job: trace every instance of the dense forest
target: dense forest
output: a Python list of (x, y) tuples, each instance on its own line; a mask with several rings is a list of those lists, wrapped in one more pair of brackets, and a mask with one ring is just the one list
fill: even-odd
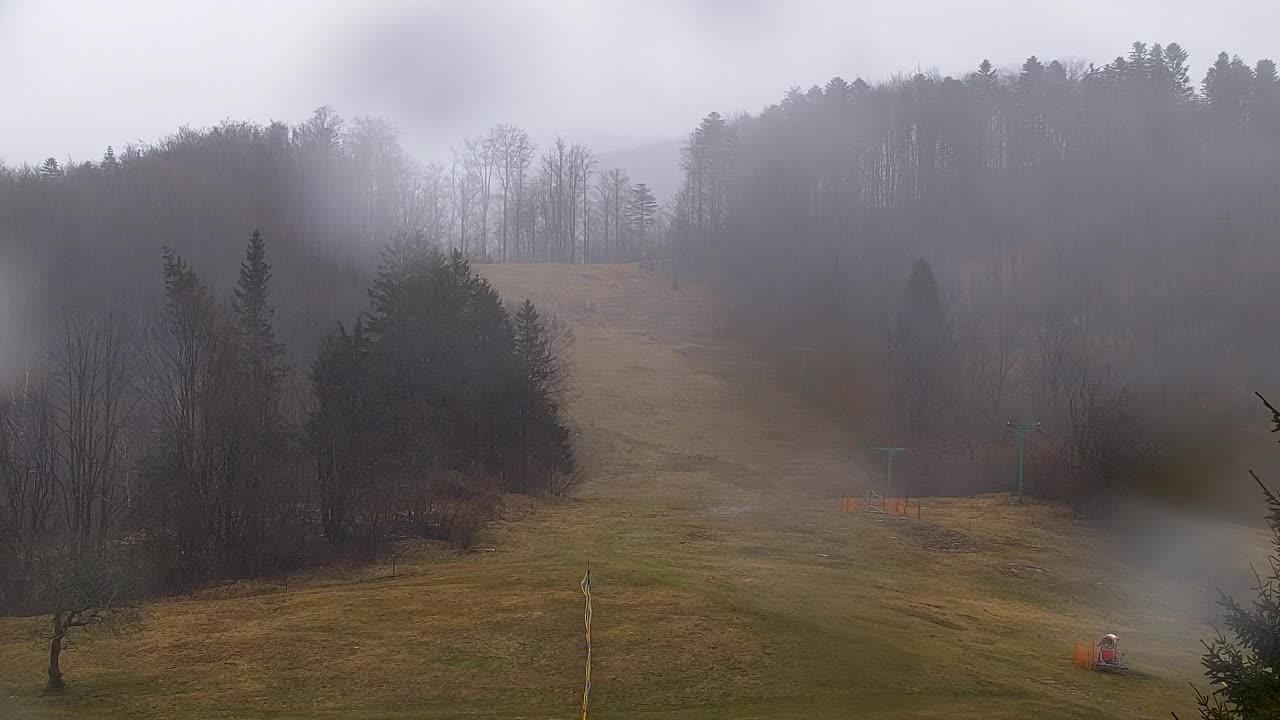
[[(586, 206), (560, 191), (556, 148), (523, 187), (563, 211), (500, 214), (456, 199), (475, 188), (481, 173), (462, 154), (452, 179), (437, 168), (419, 169), (402, 154), (389, 125), (362, 119), (349, 128), (324, 108), (299, 127), (229, 123), (204, 131), (183, 131), (153, 147), (107, 150), (100, 162), (0, 171), (1, 333), (5, 349), (0, 374), (0, 611), (53, 611), (60, 634), (139, 594), (185, 591), (210, 581), (275, 574), (339, 558), (376, 558), (397, 538), (425, 536), (468, 546), (497, 509), (501, 492), (559, 494), (571, 487), (576, 467), (571, 433), (562, 411), (568, 331), (531, 304), (509, 305), (471, 269), (471, 260), (583, 255), (589, 231), (558, 222)], [(488, 157), (501, 132), (467, 143), (465, 152)], [(631, 197), (624, 171), (614, 171), (615, 186)], [(604, 193), (594, 203), (603, 224)], [(590, 159), (575, 145), (563, 152)]]
[(505, 124), (458, 144), (452, 164), (419, 164), (405, 154), (390, 123), (365, 117), (349, 122), (325, 106), (301, 124), (225, 122), (209, 129), (183, 129), (155, 144), (107, 148), (99, 161), (75, 162), (49, 157), (40, 167), (0, 168), (0, 333), (9, 339), (0, 355), (0, 368), (21, 366), (23, 348), (39, 344), (58, 307), (80, 307), (109, 302), (132, 308), (157, 300), (154, 257), (167, 245), (199, 267), (212, 287), (228, 287), (234, 279), (240, 251), (238, 239), (256, 227), (271, 243), (277, 262), (278, 330), (293, 350), (310, 350), (327, 326), (361, 304), (381, 247), (392, 237), (420, 236), (429, 244), (462, 251), (472, 261), (608, 262), (634, 260), (652, 254), (661, 241), (663, 215), (646, 183), (633, 181), (624, 168), (599, 167), (590, 148), (560, 139), (539, 149), (522, 129)]
[[(1204, 454), (1247, 415), (1252, 388), (1266, 388), (1280, 356), (1269, 322), (1269, 301), (1280, 266), (1275, 240), (1280, 230), (1280, 82), (1274, 62), (1218, 54), (1197, 89), (1190, 78), (1188, 54), (1181, 46), (1135, 43), (1128, 54), (1102, 66), (1028, 58), (1017, 73), (999, 73), (986, 61), (964, 77), (917, 74), (874, 85), (834, 78), (823, 87), (789, 91), (778, 105), (730, 121), (712, 112), (691, 135), (684, 151), (685, 186), (675, 202), (670, 238), (675, 251), (705, 271), (724, 293), (737, 329), (786, 354), (793, 347), (813, 347), (835, 410), (859, 419), (887, 445), (925, 446), (998, 432), (1008, 420), (1042, 422), (1039, 443), (1063, 460), (1053, 475), (1039, 473), (1041, 494), (1092, 498), (1102, 487), (1142, 488), (1170, 480), (1188, 445)], [(944, 473), (918, 473), (916, 491), (936, 493), (1007, 487), (1012, 474), (979, 461), (956, 464)]]
[(439, 538), (468, 546), (497, 507), (499, 492), (558, 494), (569, 487), (574, 469), (573, 441), (561, 413), (566, 332), (529, 303), (509, 308), (457, 251), (448, 254), (416, 237), (389, 245), (370, 293), (373, 308), (350, 324), (337, 323), (299, 384), (273, 329), (272, 274), (263, 237), (255, 231), (249, 240), (237, 283), (228, 299), (214, 293), (186, 260), (166, 248), (161, 259), (163, 302), (138, 318), (108, 308), (67, 313), (46, 352), (9, 385), (0, 401), (0, 606), (8, 612), (104, 606), (124, 592), (180, 592), (214, 579), (259, 576), (341, 557), (376, 557), (385, 544), (399, 537)]
[(500, 492), (561, 493), (574, 481), (574, 446), (561, 410), (568, 332), (529, 303), (510, 308), (470, 268), (470, 262), (632, 260), (658, 246), (659, 214), (653, 194), (620, 168), (599, 169), (589, 148), (560, 139), (540, 152), (522, 129), (507, 124), (460, 143), (450, 165), (416, 163), (405, 154), (390, 123), (364, 117), (350, 123), (323, 106), (301, 124), (225, 122), (208, 129), (185, 128), (155, 144), (107, 148), (99, 160), (0, 168), (0, 611), (17, 612), (73, 604), (110, 605), (125, 586), (133, 593), (185, 591), (211, 581), (278, 573), (335, 558), (376, 558), (395, 538), (420, 536), (468, 545), (497, 509)]

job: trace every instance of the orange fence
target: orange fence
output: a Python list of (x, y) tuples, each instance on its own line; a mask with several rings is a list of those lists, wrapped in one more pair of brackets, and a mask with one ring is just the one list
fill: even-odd
[(1072, 662), (1076, 665), (1088, 669), (1092, 668), (1094, 664), (1094, 647), (1093, 643), (1087, 642), (1075, 642), (1073, 645), (1073, 653)]
[[(910, 499), (904, 498), (885, 498), (883, 502), (883, 513), (906, 517), (909, 512), (911, 505)], [(866, 502), (863, 498), (845, 497), (841, 499), (840, 512), (857, 512), (864, 509)], [(918, 499), (915, 505), (918, 518), (920, 509), (920, 502)]]

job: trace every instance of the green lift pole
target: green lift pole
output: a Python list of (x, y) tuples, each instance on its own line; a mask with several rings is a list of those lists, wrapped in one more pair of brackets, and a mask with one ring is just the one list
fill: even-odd
[(1018, 474), (1017, 497), (1019, 503), (1023, 503), (1025, 464), (1025, 445), (1027, 435), (1040, 427), (1040, 422), (1030, 423), (1016, 423), (1008, 422), (1005, 424), (1016, 431), (1019, 437), (1018, 458)]
[(884, 496), (887, 497), (892, 485), (894, 457), (898, 454), (906, 451), (906, 448), (894, 447), (875, 447), (876, 451), (885, 453), (887, 457), (887, 464), (886, 483)]

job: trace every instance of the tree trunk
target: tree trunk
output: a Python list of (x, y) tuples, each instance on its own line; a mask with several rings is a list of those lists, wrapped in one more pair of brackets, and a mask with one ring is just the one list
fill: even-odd
[(53, 622), (54, 628), (54, 636), (51, 642), (50, 649), (47, 690), (54, 691), (62, 690), (65, 686), (59, 663), (63, 640), (65, 633), (61, 624), (61, 618), (56, 615)]

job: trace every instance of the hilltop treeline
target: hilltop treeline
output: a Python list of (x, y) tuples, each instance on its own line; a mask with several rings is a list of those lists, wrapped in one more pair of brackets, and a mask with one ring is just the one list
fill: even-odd
[[(37, 167), (0, 167), (0, 333), (30, 340), (57, 317), (50, 309), (119, 302), (135, 307), (154, 296), (158, 278), (154, 258), (167, 245), (199, 267), (212, 287), (227, 288), (234, 281), (242, 236), (255, 227), (270, 239), (278, 262), (279, 332), (295, 348), (312, 345), (328, 325), (361, 304), (381, 247), (392, 237), (416, 237), (479, 261), (609, 262), (635, 260), (653, 252), (662, 231), (657, 201), (643, 181), (634, 183), (624, 168), (600, 167), (589, 147), (561, 139), (541, 149), (518, 127), (500, 124), (484, 135), (461, 141), (450, 164), (417, 164), (404, 153), (391, 124), (375, 119), (345, 120), (330, 108), (321, 107), (306, 122), (262, 124), (228, 121), (207, 129), (185, 128), (154, 144), (107, 148), (101, 158), (83, 162), (49, 158)], [(9, 365), (20, 360), (19, 342), (5, 342)]]
[[(862, 387), (886, 387), (882, 397), (837, 393), (847, 413), (879, 413), (872, 429), (887, 444), (921, 445), (1001, 427), (1007, 419), (1039, 420), (1063, 441), (1040, 437), (1066, 459), (1055, 480), (1040, 478), (1042, 494), (1091, 495), (1100, 485), (1153, 483), (1186, 435), (1237, 422), (1250, 387), (1264, 387), (1280, 356), (1269, 329), (1270, 292), (1280, 267), (1280, 84), (1274, 62), (1219, 55), (1196, 87), (1183, 47), (1135, 43), (1128, 54), (1102, 66), (1028, 58), (1017, 72), (998, 73), (988, 61), (964, 76), (913, 75), (874, 85), (835, 77), (824, 86), (790, 92), (762, 112), (728, 121), (714, 112), (693, 132), (685, 149), (686, 182), (673, 218), (672, 243), (683, 255), (712, 272), (739, 327), (776, 348), (814, 347), (848, 371), (863, 369)], [(952, 469), (919, 481), (930, 492), (1008, 485), (1010, 475)]]

